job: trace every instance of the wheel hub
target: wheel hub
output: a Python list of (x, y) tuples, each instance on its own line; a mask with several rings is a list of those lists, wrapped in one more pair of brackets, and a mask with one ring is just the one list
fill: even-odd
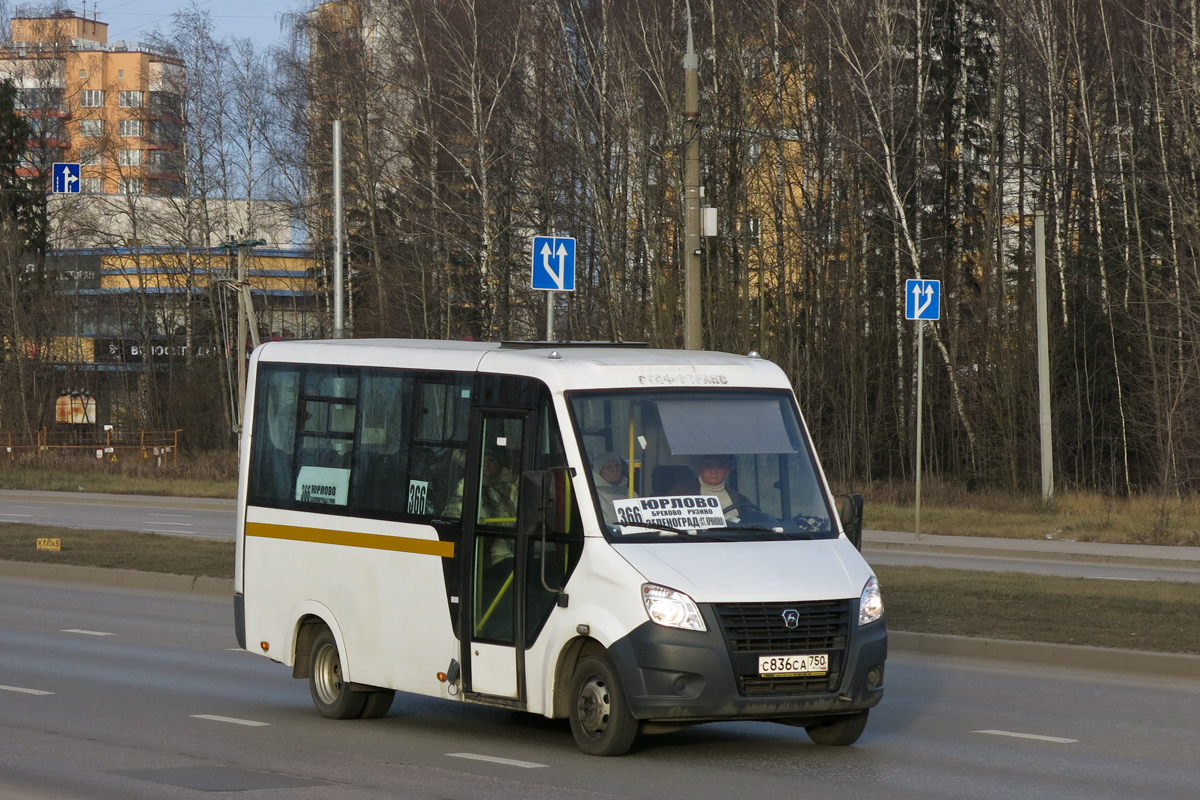
[(611, 712), (611, 704), (607, 685), (599, 677), (591, 676), (581, 688), (578, 699), (578, 717), (582, 727), (592, 735), (602, 735), (607, 728)]

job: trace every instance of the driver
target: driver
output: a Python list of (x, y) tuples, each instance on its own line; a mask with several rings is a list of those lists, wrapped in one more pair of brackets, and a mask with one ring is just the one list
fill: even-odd
[(670, 493), (674, 495), (709, 495), (717, 497), (723, 511), (739, 504), (752, 502), (727, 483), (727, 479), (733, 467), (733, 458), (727, 455), (708, 455), (701, 458), (698, 480), (684, 482), (674, 487)]

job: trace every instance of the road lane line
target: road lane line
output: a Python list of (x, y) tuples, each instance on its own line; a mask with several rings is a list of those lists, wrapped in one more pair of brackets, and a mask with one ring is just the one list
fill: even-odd
[(245, 726), (256, 727), (261, 727), (270, 726), (270, 723), (215, 715), (202, 715), (191, 715), (192, 718), (229, 723)]
[(548, 765), (537, 763), (470, 753), (451, 753), (446, 756), (496, 763), (523, 768), (546, 768)]
[(1075, 739), (1056, 737), (1041, 735), (997, 730), (980, 730), (973, 733), (1002, 736), (1064, 744), (1069, 743), (1076, 743), (1080, 740)]
[(0, 685), (0, 690), (40, 696), (53, 695), (53, 692), (5, 685)]
[(112, 636), (116, 635), (115, 633), (78, 629), (63, 629), (61, 632), (103, 637), (104, 636)]
[(7, 517), (26, 518), (30, 518), (34, 515), (26, 514), (18, 514), (0, 513), (0, 517)]
[(148, 516), (157, 517), (182, 518), (190, 518), (191, 515), (177, 514), (150, 513), (149, 513)]
[(194, 526), (190, 523), (178, 523), (157, 521), (153, 524), (169, 526), (190, 527)]

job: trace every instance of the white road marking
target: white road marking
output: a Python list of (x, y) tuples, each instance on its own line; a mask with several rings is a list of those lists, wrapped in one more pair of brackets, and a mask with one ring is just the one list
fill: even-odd
[(995, 730), (980, 730), (973, 733), (1003, 736), (1065, 744), (1078, 742), (1077, 739), (1066, 738), (1024, 733)]
[(174, 514), (151, 513), (147, 516), (158, 517), (181, 518), (190, 518), (190, 515)]
[(215, 715), (191, 715), (192, 718), (223, 722), (240, 725), (254, 727), (261, 727), (270, 726), (270, 723)]
[(65, 629), (60, 632), (62, 632), (94, 636), (111, 636), (116, 635), (115, 633), (94, 631), (81, 629)]
[(26, 518), (30, 518), (34, 515), (26, 514), (18, 514), (0, 513), (0, 517), (7, 517)]
[(53, 692), (39, 690), (5, 685), (0, 685), (0, 690), (40, 696), (53, 695)]
[(537, 763), (470, 753), (451, 753), (447, 756), (495, 763), (524, 768), (546, 768), (548, 765)]
[(178, 523), (157, 521), (156, 520), (155, 524), (162, 525), (174, 526), (187, 527), (193, 527), (192, 523)]
[(13, 505), (12, 508), (16, 508), (26, 510), (44, 510), (46, 507), (37, 506), (17, 505)]

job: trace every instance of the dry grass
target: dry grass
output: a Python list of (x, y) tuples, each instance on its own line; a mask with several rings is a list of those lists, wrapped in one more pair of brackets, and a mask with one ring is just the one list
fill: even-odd
[(1200, 584), (1116, 581), (1032, 575), (1021, 573), (991, 573), (915, 567), (881, 567), (877, 569), (883, 590), (889, 628), (906, 631), (1177, 653), (1200, 654), (1200, 627), (1194, 623), (1200, 613)]
[[(234, 563), (234, 542), (119, 531), (90, 530), (9, 523), (0, 523), (0, 560), (85, 566), (224, 578), (232, 578)], [(55, 538), (61, 541), (61, 551), (37, 550), (38, 538)]]
[(81, 491), (107, 493), (171, 496), (232, 498), (236, 496), (237, 472), (237, 455), (231, 451), (180, 455), (177, 462), (166, 462), (160, 467), (155, 460), (136, 457), (124, 457), (115, 462), (79, 456), (46, 455), (41, 458), (24, 456), (13, 459), (0, 459), (0, 488), (54, 491)]
[[(921, 533), (984, 536), (1161, 545), (1200, 545), (1200, 498), (1144, 494), (1127, 499), (1093, 493), (1061, 493), (1045, 504), (1038, 495), (1017, 495), (996, 491), (968, 491), (960, 487), (932, 480), (922, 486)], [(852, 489), (865, 495), (865, 528), (877, 530), (913, 531), (915, 526), (915, 494), (913, 485), (877, 484), (869, 487)]]

